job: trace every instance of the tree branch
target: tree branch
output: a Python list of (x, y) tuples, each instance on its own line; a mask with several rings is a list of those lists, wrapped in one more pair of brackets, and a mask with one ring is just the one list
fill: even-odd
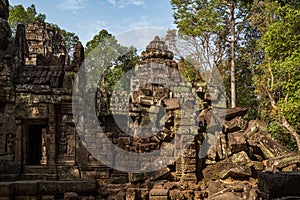
[(267, 94), (270, 100), (271, 104), (271, 106), (277, 111), (279, 111), (280, 117), (281, 122), (284, 127), (289, 131), (294, 138), (296, 142), (298, 149), (299, 152), (300, 150), (300, 137), (298, 133), (296, 131), (290, 124), (285, 117), (282, 111), (276, 104), (276, 102), (271, 93), (266, 87), (265, 89)]

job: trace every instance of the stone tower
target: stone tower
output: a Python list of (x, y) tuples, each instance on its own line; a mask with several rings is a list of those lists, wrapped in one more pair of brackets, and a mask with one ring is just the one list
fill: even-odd
[[(156, 36), (141, 54), (142, 61), (135, 66), (134, 73), (130, 78), (130, 91), (122, 91), (118, 90), (113, 92), (109, 106), (112, 112), (105, 117), (111, 114), (116, 115), (127, 129), (122, 131), (111, 128), (117, 126), (116, 124), (110, 126), (106, 124), (104, 130), (110, 130), (111, 133), (105, 133), (109, 136), (115, 135), (111, 139), (117, 146), (126, 150), (137, 153), (148, 152), (151, 156), (151, 152), (158, 151), (159, 153), (152, 157), (147, 157), (151, 162), (161, 166), (176, 165), (176, 176), (178, 180), (189, 181), (196, 182), (196, 148), (193, 141), (198, 132), (198, 128), (196, 116), (197, 108), (195, 91), (190, 83), (186, 82), (184, 78), (180, 75), (176, 61), (172, 59), (174, 56), (163, 40)], [(151, 169), (155, 169), (150, 167), (151, 163), (149, 163), (145, 160), (144, 164), (137, 164), (136, 168)], [(115, 156), (116, 160), (122, 160), (116, 154)]]

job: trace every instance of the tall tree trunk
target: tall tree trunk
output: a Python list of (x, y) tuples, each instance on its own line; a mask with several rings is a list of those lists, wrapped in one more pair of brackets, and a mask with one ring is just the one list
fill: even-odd
[(235, 65), (235, 13), (234, 15), (235, 8), (235, 4), (233, 1), (230, 6), (230, 17), (231, 35), (231, 40), (230, 44), (231, 48), (231, 104), (232, 108), (236, 107), (236, 82)]

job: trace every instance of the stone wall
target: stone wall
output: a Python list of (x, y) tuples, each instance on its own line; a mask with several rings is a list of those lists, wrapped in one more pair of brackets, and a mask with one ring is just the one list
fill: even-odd
[(66, 56), (67, 58), (66, 49), (59, 30), (48, 23), (37, 22), (27, 24), (26, 37), (26, 41), (27, 39), (29, 53), (26, 57), (26, 65), (51, 65), (64, 66), (66, 62)]
[(16, 153), (18, 151), (20, 151), (19, 144), (20, 146), (20, 139), (16, 133), (16, 126), (17, 122), (15, 118), (15, 97), (14, 84), (13, 80), (15, 69), (18, 65), (16, 61), (15, 57), (18, 53), (18, 50), (15, 45), (10, 43), (11, 31), (7, 21), (9, 12), (8, 9), (9, 3), (5, 0), (1, 0), (0, 3), (0, 70), (0, 136), (0, 173), (5, 174), (5, 178), (9, 180), (16, 178), (19, 172), (20, 168), (20, 163), (17, 161), (20, 159)]

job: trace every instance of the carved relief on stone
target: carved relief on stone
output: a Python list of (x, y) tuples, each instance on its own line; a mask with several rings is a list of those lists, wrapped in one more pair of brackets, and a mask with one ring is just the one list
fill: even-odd
[(9, 155), (14, 155), (15, 153), (15, 135), (11, 133), (8, 133), (6, 136), (6, 153)]
[(95, 158), (90, 154), (88, 154), (88, 161), (91, 162), (95, 161)]
[(67, 147), (67, 155), (74, 155), (74, 146), (73, 142), (70, 142), (69, 140)]
[(68, 144), (67, 137), (65, 132), (62, 132), (61, 135), (59, 143), (60, 151), (58, 152), (62, 155), (67, 155), (67, 151), (68, 147), (67, 148)]
[(61, 157), (66, 160), (72, 160), (74, 159), (75, 151), (75, 140), (73, 140), (71, 135), (67, 134), (64, 130), (61, 134), (61, 136), (59, 142), (59, 153)]
[(47, 164), (47, 151), (46, 136), (46, 129), (43, 128), (42, 131), (42, 142), (41, 149), (42, 155), (41, 164)]
[(29, 107), (27, 110), (27, 112), (29, 116), (38, 117), (47, 115), (48, 111), (47, 113), (48, 108), (47, 110), (47, 105), (38, 104), (40, 105)]

